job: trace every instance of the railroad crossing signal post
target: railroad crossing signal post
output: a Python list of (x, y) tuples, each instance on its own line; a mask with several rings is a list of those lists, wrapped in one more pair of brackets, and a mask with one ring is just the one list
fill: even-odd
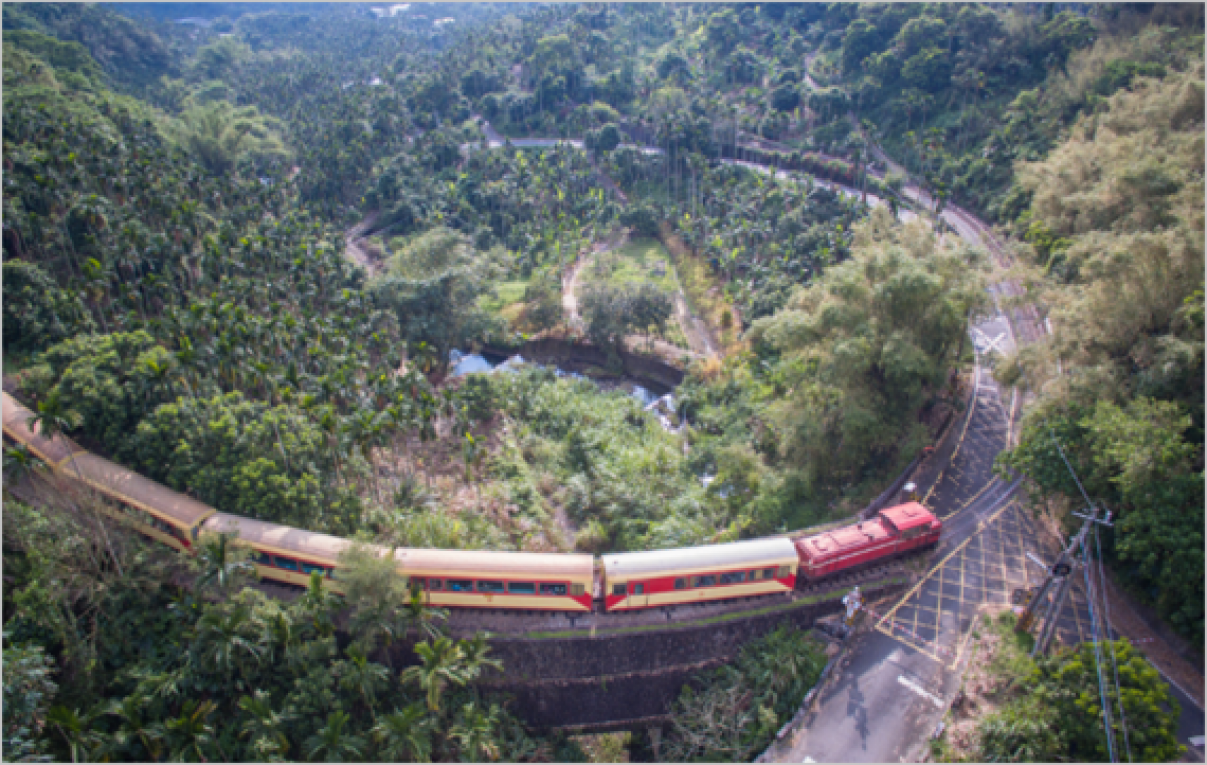
[(1016, 626), (1016, 631), (1025, 632), (1030, 630), (1039, 615), (1039, 610), (1043, 609), (1042, 626), (1030, 656), (1046, 653), (1055, 634), (1057, 621), (1071, 584), (1073, 570), (1084, 565), (1086, 557), (1085, 539), (1094, 522), (1110, 525), (1110, 511), (1103, 520), (1098, 518), (1098, 509), (1092, 505), (1089, 510), (1090, 515), (1077, 515), (1084, 518), (1083, 525), (1049, 571), (1045, 580), (1028, 602)]

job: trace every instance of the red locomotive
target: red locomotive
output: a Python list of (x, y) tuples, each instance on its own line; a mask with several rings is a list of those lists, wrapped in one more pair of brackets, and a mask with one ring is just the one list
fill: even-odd
[(875, 518), (836, 530), (798, 539), (795, 543), (800, 561), (799, 576), (807, 580), (814, 580), (837, 573), (862, 568), (874, 563), (925, 548), (933, 548), (939, 541), (942, 525), (940, 520), (918, 502), (912, 502), (880, 511)]

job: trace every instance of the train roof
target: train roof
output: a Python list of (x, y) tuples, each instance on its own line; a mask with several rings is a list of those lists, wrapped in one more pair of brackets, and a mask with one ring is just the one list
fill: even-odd
[(394, 554), (406, 574), (450, 576), (480, 577), (487, 574), (505, 577), (525, 576), (547, 578), (593, 579), (595, 558), (588, 554), (571, 554), (404, 548), (396, 550)]
[(114, 463), (90, 453), (84, 452), (75, 455), (74, 460), (64, 465), (64, 472), (74, 475), (78, 469), (79, 477), (90, 486), (115, 500), (126, 503), (180, 528), (191, 529), (199, 523), (216, 512), (214, 508)]
[(624, 578), (633, 576), (730, 568), (755, 567), (766, 564), (780, 565), (787, 562), (796, 562), (798, 558), (792, 541), (785, 537), (781, 537), (707, 546), (629, 553), (610, 553), (601, 556), (608, 576)]
[[(352, 544), (349, 540), (329, 535), (219, 512), (210, 517), (202, 526), (203, 531), (218, 533), (236, 533), (240, 539), (258, 548), (265, 548), (286, 553), (295, 553), (335, 565), (340, 554)], [(381, 548), (383, 555), (388, 551)]]
[(812, 559), (824, 558), (854, 550), (858, 548), (883, 541), (895, 533), (886, 528), (882, 521), (878, 520), (866, 521), (797, 540), (796, 545)]
[(878, 514), (890, 521), (898, 530), (903, 531), (914, 527), (928, 524), (937, 518), (919, 502), (911, 502), (882, 510)]
[(36, 457), (48, 463), (51, 468), (58, 467), (71, 456), (87, 452), (62, 434), (51, 439), (41, 434), (41, 423), (31, 428), (28, 422), (35, 414), (6, 392), (2, 393), (2, 410), (3, 430), (12, 440), (29, 447)]

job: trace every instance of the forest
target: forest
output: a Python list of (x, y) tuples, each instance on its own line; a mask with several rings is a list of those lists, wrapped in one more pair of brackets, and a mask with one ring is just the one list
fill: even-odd
[[(3, 10), (3, 387), (30, 407), (41, 427), (224, 512), (390, 547), (598, 553), (651, 550), (751, 539), (850, 519), (934, 442), (948, 417), (961, 415), (973, 363), (990, 362), (997, 381), (1029, 397), (1016, 444), (997, 458), (1002, 477), (1023, 476), (1030, 506), (1070, 528), (1087, 501), (1111, 509), (1102, 552), (1123, 587), (1189, 642), (1203, 644), (1204, 43), (1201, 5), (894, 3), (648, 4), (5, 4)], [(500, 668), (484, 636), (458, 639), (373, 555), (348, 553), (348, 593), (340, 600), (316, 580), (289, 601), (253, 588), (246, 556), (219, 537), (180, 557), (102, 519), (97, 500), (58, 483), (26, 449), (4, 450), (4, 755), (11, 760), (605, 761), (654, 757), (641, 736), (580, 737), (536, 731), (474, 680)], [(803, 634), (782, 629), (684, 690), (658, 757), (749, 762), (769, 743), (826, 663)], [(1021, 285), (1051, 334), (1004, 357), (977, 356), (967, 327), (997, 311), (988, 287), (1006, 277)], [(578, 375), (528, 364), (511, 373), (458, 374), (458, 358), (483, 349), (512, 353), (545, 338), (599, 347), (609, 361)], [(621, 356), (641, 352), (684, 373), (664, 420), (633, 395)], [(983, 217), (1010, 244), (1008, 270), (938, 217), (949, 203)], [(395, 670), (404, 642), (418, 655)], [(768, 669), (799, 661), (783, 679)]]

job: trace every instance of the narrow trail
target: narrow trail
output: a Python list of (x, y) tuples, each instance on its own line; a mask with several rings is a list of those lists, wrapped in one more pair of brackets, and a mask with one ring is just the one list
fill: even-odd
[(385, 264), (382, 260), (373, 256), (363, 247), (364, 235), (373, 225), (377, 221), (378, 213), (373, 212), (359, 223), (346, 231), (345, 236), (345, 252), (351, 260), (364, 268), (370, 277), (377, 275), (384, 270)]

